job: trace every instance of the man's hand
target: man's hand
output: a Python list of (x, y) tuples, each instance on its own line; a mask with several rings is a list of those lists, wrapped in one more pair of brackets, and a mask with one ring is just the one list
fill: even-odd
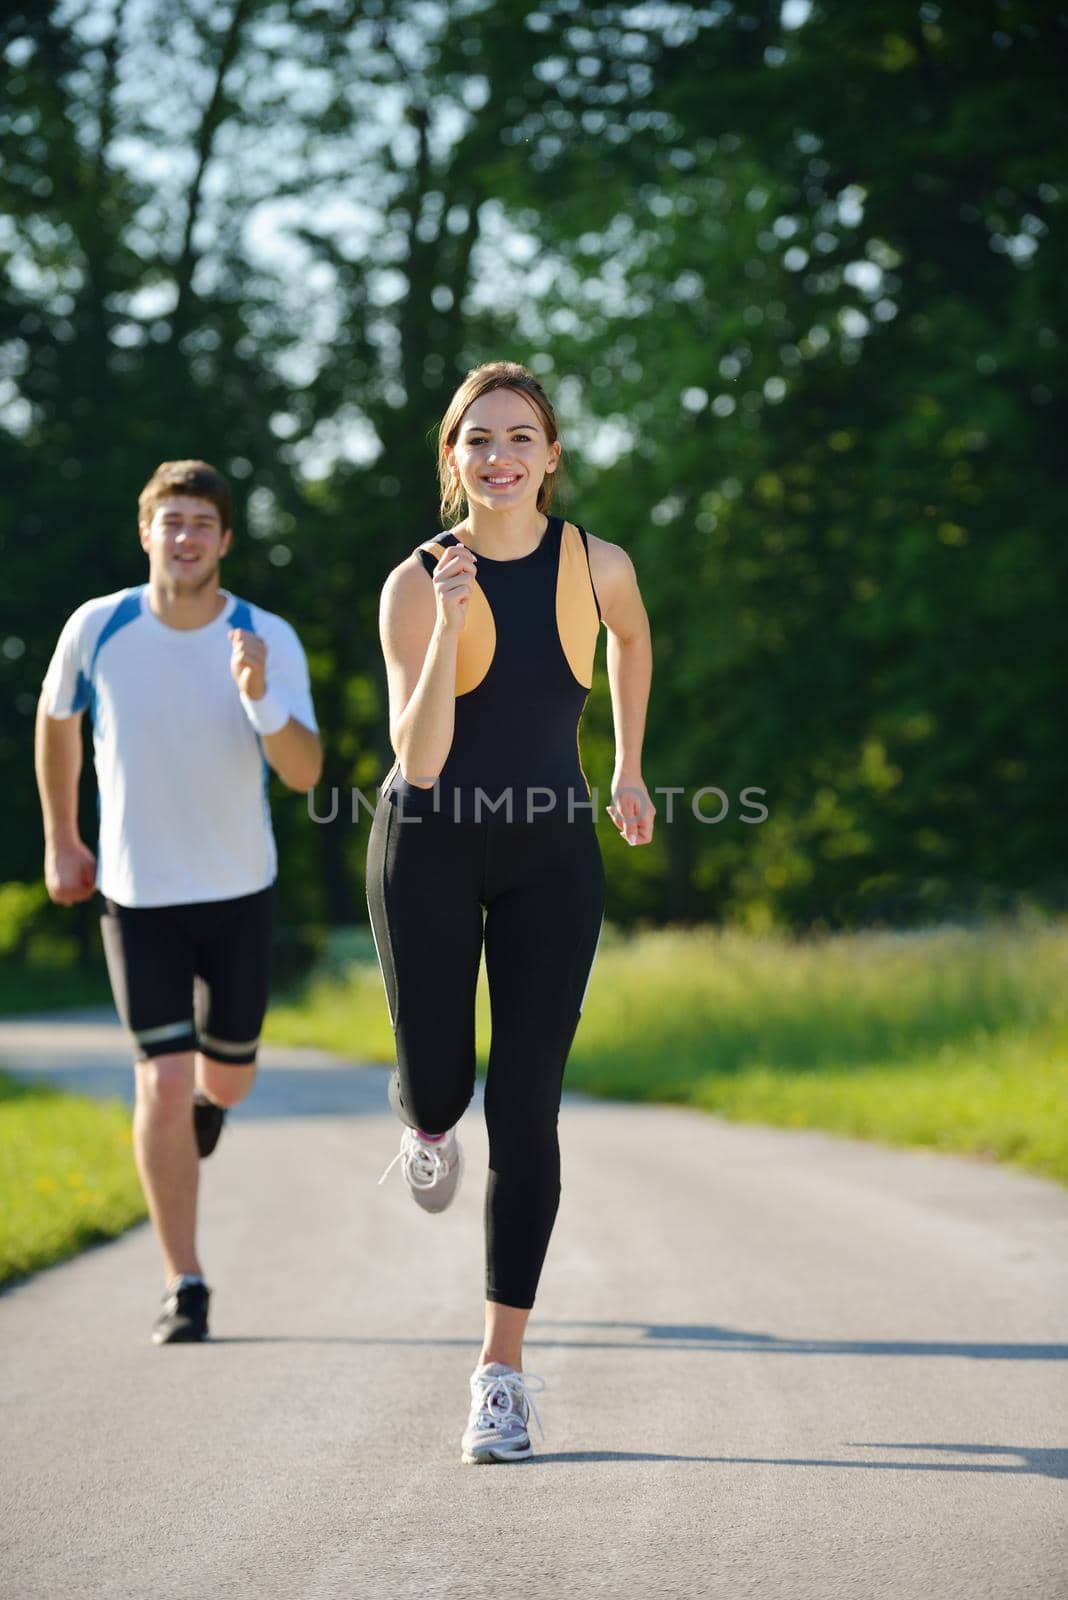
[(267, 652), (266, 642), (260, 637), (249, 631), (241, 629), (230, 629), (228, 635), (232, 646), (231, 673), (241, 692), (253, 700), (261, 699), (266, 692), (265, 668)]
[(57, 904), (68, 906), (90, 899), (95, 891), (96, 875), (96, 859), (92, 851), (78, 838), (62, 844), (47, 842), (45, 856), (45, 883), (50, 899)]

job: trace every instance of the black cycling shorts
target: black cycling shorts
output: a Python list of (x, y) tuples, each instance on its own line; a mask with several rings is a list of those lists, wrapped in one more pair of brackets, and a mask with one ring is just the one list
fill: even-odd
[(274, 914), (274, 884), (261, 891), (229, 900), (143, 908), (126, 907), (106, 899), (101, 921), (104, 948), (116, 1009), (133, 1042), (138, 1060), (194, 1050), (222, 1063), (245, 1065), (255, 1062), (268, 996)]

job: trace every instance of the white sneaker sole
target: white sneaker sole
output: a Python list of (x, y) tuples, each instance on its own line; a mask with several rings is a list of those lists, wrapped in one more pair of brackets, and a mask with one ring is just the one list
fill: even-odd
[(476, 1452), (463, 1451), (461, 1458), (462, 1464), (476, 1465), (502, 1463), (524, 1460), (533, 1457), (533, 1448), (529, 1441), (526, 1446), (510, 1450), (492, 1448)]

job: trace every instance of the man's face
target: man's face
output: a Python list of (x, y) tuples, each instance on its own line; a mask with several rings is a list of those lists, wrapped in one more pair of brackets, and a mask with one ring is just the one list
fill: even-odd
[(157, 503), (150, 522), (139, 524), (140, 541), (149, 558), (150, 577), (180, 591), (194, 593), (210, 585), (217, 585), (220, 560), (230, 546), (232, 530), (222, 528), (218, 509), (211, 501), (193, 496), (177, 494)]

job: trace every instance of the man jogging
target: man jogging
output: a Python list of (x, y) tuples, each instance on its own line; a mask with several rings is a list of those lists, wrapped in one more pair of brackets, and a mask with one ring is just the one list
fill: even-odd
[[(164, 1261), (168, 1289), (151, 1337), (158, 1345), (207, 1338), (209, 1293), (195, 1245), (198, 1159), (214, 1150), (227, 1109), (244, 1099), (252, 1085), (269, 978), (276, 853), (265, 789), (265, 762), (294, 790), (306, 792), (319, 781), (321, 754), (303, 649), (290, 624), (219, 589), (219, 565), (232, 543), (230, 491), (225, 479), (203, 460), (162, 463), (139, 497), (139, 536), (149, 562), (148, 584), (87, 601), (66, 622), (44, 681), (37, 717), (36, 768), (45, 828), (45, 880), (52, 900), (70, 906), (101, 891), (103, 941), (116, 1007), (135, 1048), (136, 1095), (133, 1128), (137, 1165)], [(87, 709), (92, 719), (101, 815), (97, 858), (78, 835), (78, 789), (82, 758), (81, 720)]]

